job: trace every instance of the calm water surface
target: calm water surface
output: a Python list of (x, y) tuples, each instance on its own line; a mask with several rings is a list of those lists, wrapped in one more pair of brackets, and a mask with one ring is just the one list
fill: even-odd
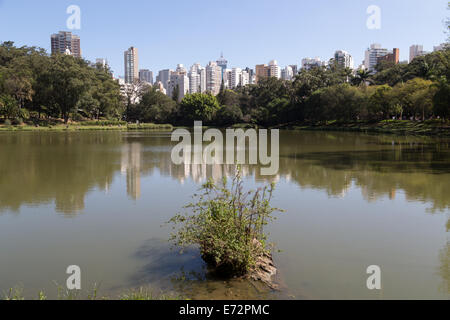
[[(278, 181), (274, 205), (285, 210), (269, 229), (271, 238), (282, 252), (275, 254), (275, 262), (279, 269), (278, 282), (282, 290), (273, 293), (257, 283), (236, 280), (228, 281), (211, 278), (195, 249), (181, 255), (171, 250), (167, 242), (171, 228), (163, 224), (187, 202), (202, 182), (209, 177), (218, 179), (233, 172), (233, 166), (175, 166), (170, 161), (172, 144), (169, 133), (90, 132), (0, 133), (0, 293), (14, 286), (21, 286), (30, 298), (43, 288), (51, 298), (56, 294), (56, 284), (65, 284), (67, 266), (73, 264), (81, 266), (83, 291), (98, 283), (102, 294), (114, 296), (127, 289), (143, 286), (196, 298), (204, 298), (383, 299), (450, 298), (450, 147), (449, 140), (441, 139), (369, 135), (357, 133), (295, 132), (280, 133), (280, 174), (271, 178), (260, 176), (258, 167), (245, 167), (246, 185), (252, 188), (269, 181)], [(382, 269), (382, 290), (369, 291), (366, 287), (366, 267), (376, 264)]]

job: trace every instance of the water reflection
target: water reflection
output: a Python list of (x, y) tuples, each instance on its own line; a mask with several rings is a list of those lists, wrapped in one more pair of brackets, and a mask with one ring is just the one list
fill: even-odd
[[(153, 239), (143, 244), (132, 236), (140, 230), (145, 238), (156, 233), (162, 238), (166, 235), (158, 223), (182, 207), (168, 202), (165, 191), (191, 193), (195, 185), (210, 177), (217, 181), (234, 173), (237, 168), (233, 165), (174, 165), (170, 159), (173, 144), (168, 133), (78, 132), (18, 133), (0, 133), (0, 214), (20, 213), (23, 206), (43, 207), (34, 217), (53, 211), (69, 217), (75, 217), (86, 210), (92, 220), (82, 222), (83, 219), (46, 219), (32, 237), (40, 236), (39, 230), (56, 230), (65, 226), (66, 245), (71, 247), (79, 241), (90, 247), (99, 250), (86, 255), (86, 261), (99, 266), (110, 265), (110, 257), (117, 257), (118, 270), (126, 270), (130, 261), (138, 260), (143, 266), (132, 272), (124, 288), (150, 283), (161, 282), (161, 288), (175, 288), (181, 292), (188, 292), (190, 297), (208, 298), (207, 293), (223, 298), (242, 296), (256, 297), (267, 293), (248, 283), (225, 283), (209, 279), (198, 253), (192, 251), (180, 256), (170, 251), (167, 245)], [(315, 200), (328, 198), (329, 202), (317, 204), (316, 217), (308, 217), (308, 211), (292, 224), (297, 228), (309, 219), (311, 228), (320, 233), (328, 227), (319, 217), (325, 211), (334, 212), (335, 198), (345, 198), (349, 207), (361, 206), (361, 200), (376, 205), (379, 200), (390, 201), (395, 205), (407, 206), (405, 201), (426, 203), (429, 213), (448, 214), (450, 203), (450, 148), (448, 139), (385, 136), (348, 133), (309, 132), (282, 132), (280, 136), (280, 170), (276, 176), (261, 176), (259, 166), (243, 166), (243, 175), (256, 181), (280, 181), (280, 192), (287, 192), (282, 206), (296, 207), (305, 195), (324, 195), (305, 202), (307, 211), (316, 206)], [(290, 249), (293, 256), (295, 277), (308, 247), (321, 249), (324, 256), (309, 258), (320, 266), (326, 261), (336, 261), (328, 255), (326, 240), (304, 231)], [(433, 272), (439, 274), (443, 292), (450, 292), (449, 243), (439, 239), (433, 249)], [(21, 252), (12, 241), (5, 252), (18, 254), (12, 262), (22, 261), (29, 256), (29, 243), (23, 244)], [(345, 228), (333, 234), (333, 240), (350, 234), (355, 237), (364, 237), (363, 231)], [(46, 249), (50, 244), (63, 241), (56, 231), (47, 233), (51, 240), (35, 243)], [(125, 193), (131, 201), (124, 199), (105, 201), (105, 193)], [(286, 221), (277, 232), (287, 234), (294, 231)], [(398, 227), (405, 221), (398, 221), (394, 228), (379, 228), (390, 232), (405, 232)], [(160, 198), (146, 198), (145, 193), (151, 188)], [(368, 251), (357, 246), (347, 249), (358, 251), (362, 257)], [(399, 241), (398, 247), (409, 253), (409, 244)], [(14, 236), (15, 228), (4, 237), (4, 244)], [(22, 226), (25, 234), (33, 231), (26, 221)], [(133, 219), (120, 214), (128, 211), (137, 212)], [(361, 209), (376, 213), (377, 207), (368, 205)], [(361, 216), (347, 216), (341, 211), (343, 222), (349, 219)], [(116, 254), (120, 247), (130, 260)], [(364, 243), (376, 246), (379, 238)], [(425, 212), (418, 203), (416, 214)], [(436, 229), (429, 229), (421, 235), (434, 233)], [(102, 215), (97, 213), (109, 212), (107, 221)], [(104, 254), (106, 262), (95, 260)], [(317, 247), (307, 241), (319, 241)], [(443, 228), (450, 229), (450, 219)], [(132, 258), (128, 257), (130, 251), (135, 252)], [(417, 219), (417, 215), (411, 214), (411, 219)], [(384, 215), (390, 219), (395, 215)], [(366, 221), (359, 221), (359, 227)], [(73, 222), (74, 226), (63, 223)]]
[[(168, 133), (147, 134), (111, 132), (85, 133), (68, 132), (64, 133), (8, 133), (0, 135), (0, 212), (5, 210), (18, 212), (22, 205), (36, 205), (54, 202), (55, 210), (70, 216), (83, 210), (86, 194), (95, 189), (107, 192), (115, 177), (116, 172), (120, 172), (126, 178), (126, 191), (131, 199), (138, 200), (141, 195), (141, 182), (144, 177), (152, 175), (156, 171), (163, 175), (175, 178), (182, 184), (189, 178), (198, 183), (210, 177), (216, 180), (232, 175), (236, 169), (234, 165), (173, 165), (170, 155), (173, 144)], [(330, 196), (344, 197), (352, 184), (358, 187), (366, 201), (374, 201), (382, 197), (395, 198), (400, 190), (408, 200), (431, 203), (430, 212), (448, 209), (450, 202), (448, 191), (450, 184), (450, 150), (448, 140), (425, 138), (415, 138), (338, 133), (294, 132), (282, 132), (280, 139), (280, 169), (277, 176), (260, 176), (258, 166), (243, 166), (243, 175), (253, 176), (256, 181), (276, 181), (283, 179), (306, 188), (325, 190)]]

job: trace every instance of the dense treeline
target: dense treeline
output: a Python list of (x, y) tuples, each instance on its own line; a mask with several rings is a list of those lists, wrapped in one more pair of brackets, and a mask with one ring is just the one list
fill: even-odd
[(255, 85), (251, 85), (231, 90), (222, 89), (217, 97), (207, 94), (193, 94), (185, 96), (179, 104), (153, 88), (144, 94), (141, 103), (136, 104), (129, 115), (130, 119), (148, 122), (166, 122), (191, 125), (194, 120), (201, 120), (206, 124), (223, 126), (238, 123), (249, 123), (270, 126), (300, 121), (311, 121), (315, 122), (335, 120), (348, 121), (362, 120), (367, 121), (376, 121), (386, 119), (403, 119), (422, 120), (432, 118), (448, 119), (450, 115), (450, 88), (448, 80), (450, 76), (450, 49), (415, 58), (410, 64), (379, 64), (375, 74), (365, 71), (359, 71), (354, 74), (348, 69), (339, 68), (331, 62), (331, 67), (314, 68), (310, 70), (301, 70), (292, 82), (272, 78), (262, 79)]
[(121, 119), (123, 114), (123, 105), (120, 94), (120, 88), (117, 82), (112, 79), (109, 69), (99, 65), (93, 66), (85, 60), (66, 55), (54, 55), (50, 56), (42, 49), (34, 47), (24, 47), (18, 48), (11, 42), (5, 42), (0, 45), (0, 116), (9, 121), (20, 123), (25, 120), (31, 120), (38, 121), (42, 119), (58, 118), (67, 123), (70, 118), (74, 120), (85, 119), (97, 119), (101, 117), (108, 118)]
[(450, 115), (450, 68), (450, 49), (434, 52), (417, 58), (408, 64), (378, 64), (376, 74), (361, 70), (354, 74), (348, 69), (339, 68), (330, 60), (330, 66), (301, 71), (292, 82), (273, 78), (262, 79), (256, 84), (229, 90), (222, 88), (217, 96), (199, 93), (187, 95), (178, 103), (177, 95), (169, 97), (158, 91), (156, 87), (134, 86), (127, 97), (121, 97), (119, 84), (112, 78), (109, 70), (99, 65), (91, 66), (88, 61), (65, 55), (49, 55), (42, 49), (31, 47), (16, 48), (12, 42), (4, 42), (0, 47), (0, 119), (19, 123), (24, 120), (45, 119), (82, 120), (107, 119), (183, 125), (192, 125), (194, 120), (200, 120), (209, 125), (226, 126), (238, 123), (245, 123), (271, 126), (305, 121), (320, 122), (333, 120), (350, 121), (375, 121), (394, 118), (420, 120), (435, 118), (448, 119)]

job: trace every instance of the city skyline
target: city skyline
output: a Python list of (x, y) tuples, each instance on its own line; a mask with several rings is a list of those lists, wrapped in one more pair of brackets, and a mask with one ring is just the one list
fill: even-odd
[[(0, 29), (9, 31), (0, 37), (1, 41), (13, 41), (18, 45), (40, 46), (50, 52), (49, 35), (59, 31), (71, 31), (82, 39), (83, 57), (91, 61), (97, 58), (106, 58), (116, 76), (124, 76), (123, 51), (132, 46), (139, 48), (139, 68), (152, 70), (155, 74), (160, 70), (172, 68), (181, 63), (188, 66), (198, 62), (204, 66), (210, 61), (217, 61), (222, 51), (230, 67), (252, 67), (274, 59), (278, 60), (280, 66), (301, 65), (301, 60), (306, 57), (319, 57), (326, 62), (338, 50), (347, 51), (352, 55), (355, 67), (362, 63), (365, 50), (373, 43), (380, 43), (385, 48), (400, 48), (400, 61), (409, 60), (409, 45), (421, 44), (427, 52), (446, 40), (443, 22), (446, 16), (447, 1), (442, 0), (426, 3), (416, 0), (409, 1), (399, 0), (394, 3), (384, 0), (376, 1), (381, 10), (381, 30), (370, 30), (365, 26), (369, 15), (365, 12), (374, 1), (344, 1), (337, 3), (321, 0), (314, 2), (282, 1), (276, 4), (266, 1), (239, 3), (231, 1), (223, 9), (218, 2), (179, 3), (175, 6), (161, 3), (151, 3), (136, 1), (134, 6), (126, 6), (120, 3), (69, 1), (31, 3), (20, 0), (12, 1), (0, 1)], [(81, 7), (81, 30), (66, 30), (66, 9), (71, 3)], [(207, 29), (201, 24), (202, 19), (192, 21), (188, 18), (194, 10), (199, 17), (218, 13), (219, 17), (210, 22)], [(221, 23), (220, 17), (225, 18), (233, 14), (233, 19), (239, 23), (231, 25)], [(167, 23), (167, 14), (178, 23)], [(126, 24), (121, 22), (125, 18), (136, 18)], [(143, 15), (150, 13), (151, 18), (142, 19)], [(20, 15), (23, 19), (11, 19)], [(407, 5), (408, 11), (402, 10)]]

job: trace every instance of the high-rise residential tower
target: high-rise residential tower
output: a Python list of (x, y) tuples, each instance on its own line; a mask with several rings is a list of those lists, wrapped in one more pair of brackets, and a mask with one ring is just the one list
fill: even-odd
[(223, 53), (221, 53), (221, 57), (216, 61), (218, 66), (221, 67), (222, 71), (221, 72), (222, 81), (224, 81), (224, 75), (226, 68), (227, 70), (228, 61), (223, 57)]
[(255, 74), (256, 78), (255, 79), (255, 83), (256, 83), (262, 79), (265, 78), (269, 77), (269, 67), (265, 64), (255, 65)]
[(292, 80), (294, 78), (294, 74), (293, 70), (291, 66), (286, 66), (281, 72), (281, 78), (284, 80)]
[(135, 83), (139, 78), (139, 71), (138, 64), (139, 66), (138, 55), (138, 49), (134, 47), (130, 47), (127, 51), (124, 52), (125, 77), (125, 82), (128, 83)]
[(415, 58), (423, 55), (427, 53), (423, 50), (423, 45), (416, 45), (418, 44), (410, 46), (409, 62), (410, 62)]
[(383, 48), (382, 48), (380, 44), (372, 44), (369, 46), (371, 47), (366, 50), (365, 54), (365, 58), (364, 62), (365, 68), (366, 69), (370, 71), (376, 71), (375, 68), (378, 63), (378, 58), (382, 56), (384, 56), (390, 53), (387, 49)]
[(80, 37), (69, 32), (61, 31), (57, 34), (51, 34), (51, 50), (52, 54), (69, 54), (75, 57), (81, 58)]
[(159, 71), (158, 75), (156, 78), (156, 82), (161, 82), (163, 86), (167, 91), (168, 89), (168, 81), (170, 80), (170, 76), (173, 72), (174, 71), (169, 69), (165, 69), (160, 71)]
[(202, 93), (206, 91), (206, 72), (205, 68), (200, 65), (199, 63), (194, 63), (196, 64), (192, 65), (188, 74), (189, 82), (189, 93)]
[(269, 77), (274, 77), (278, 79), (281, 77), (281, 70), (276, 60), (271, 60), (269, 63), (268, 70), (269, 68)]
[(211, 61), (206, 67), (206, 91), (210, 92), (211, 94), (216, 95), (220, 92), (220, 88), (222, 83), (222, 67), (218, 66), (216, 62)]
[(189, 79), (186, 73), (180, 72), (175, 72), (171, 73), (170, 78), (168, 82), (168, 86), (167, 95), (170, 97), (174, 97), (175, 92), (176, 93), (178, 98), (178, 102), (179, 102), (183, 99), (185, 95), (189, 93), (190, 88), (189, 87)]
[(336, 64), (341, 67), (344, 68), (354, 69), (354, 65), (352, 56), (347, 52), (342, 50), (339, 50), (335, 52), (334, 59)]
[(315, 58), (306, 58), (302, 59), (301, 68), (306, 70), (310, 70), (312, 68), (325, 66), (327, 64), (318, 57)]
[(143, 69), (139, 70), (139, 81), (144, 82), (146, 82), (153, 85), (153, 72), (147, 69)]

